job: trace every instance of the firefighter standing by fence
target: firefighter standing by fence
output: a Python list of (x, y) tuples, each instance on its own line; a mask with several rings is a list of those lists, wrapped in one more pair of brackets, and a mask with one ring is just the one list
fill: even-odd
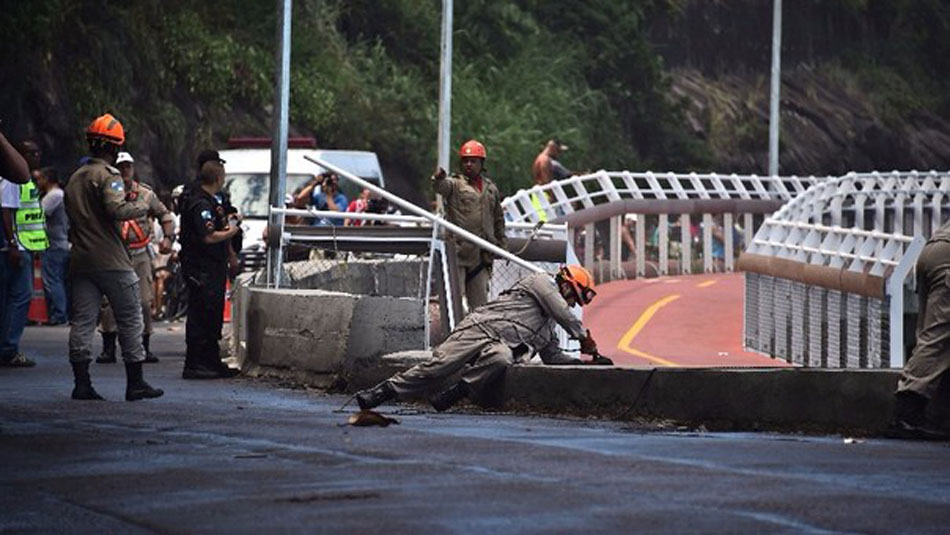
[[(435, 191), (443, 197), (447, 220), (501, 248), (506, 249), (505, 223), (500, 192), (492, 181), (483, 173), (486, 156), (485, 147), (475, 139), (461, 145), (460, 152), (462, 175), (447, 176), (446, 171), (440, 167), (432, 178)], [(452, 237), (457, 248), (460, 284), (464, 287), (469, 312), (487, 302), (493, 255), (467, 240), (458, 240)]]
[(66, 210), (71, 223), (69, 233), (71, 244), (70, 271), (73, 315), (69, 338), (69, 356), (76, 382), (71, 398), (81, 400), (103, 400), (92, 386), (89, 371), (92, 342), (102, 297), (106, 295), (112, 307), (118, 328), (118, 336), (127, 375), (126, 401), (160, 397), (164, 391), (152, 387), (144, 381), (142, 374), (143, 355), (142, 336), (143, 329), (138, 280), (127, 251), (116, 226), (118, 222), (143, 217), (148, 211), (148, 206), (141, 199), (128, 200), (120, 172), (114, 166), (120, 146), (125, 143), (124, 127), (109, 113), (95, 119), (85, 131), (91, 157), (68, 181), (65, 194)]
[[(127, 201), (140, 201), (148, 206), (148, 212), (139, 218), (121, 221), (119, 225), (120, 236), (128, 249), (135, 273), (138, 277), (144, 328), (142, 338), (145, 362), (158, 362), (158, 358), (150, 352), (150, 337), (152, 333), (151, 305), (154, 295), (152, 265), (152, 252), (149, 245), (152, 238), (152, 218), (157, 219), (161, 225), (164, 236), (159, 246), (159, 252), (166, 255), (171, 251), (175, 229), (173, 216), (149, 186), (136, 180), (134, 173), (134, 158), (127, 152), (119, 152), (116, 162), (116, 166), (123, 177)], [(102, 354), (96, 359), (97, 363), (116, 363), (115, 347), (118, 331), (111, 307), (106, 300), (101, 316), (101, 329), (103, 344)]]

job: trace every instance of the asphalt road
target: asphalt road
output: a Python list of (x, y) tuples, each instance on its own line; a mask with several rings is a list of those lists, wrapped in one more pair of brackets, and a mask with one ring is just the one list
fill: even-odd
[(390, 405), (386, 410), (402, 422), (386, 428), (343, 427), (347, 414), (333, 412), (345, 398), (253, 380), (190, 382), (179, 379), (183, 338), (181, 328), (162, 325), (154, 339), (162, 363), (146, 366), (146, 378), (167, 391), (163, 398), (131, 403), (123, 401), (124, 376), (120, 365), (93, 365), (93, 382), (109, 402), (70, 401), (71, 377), (66, 357), (66, 328), (29, 328), (22, 347), (39, 362), (33, 369), (0, 369), (0, 533), (332, 532), (343, 533), (672, 533), (695, 532), (786, 533), (947, 533), (950, 522), (950, 449), (944, 444), (781, 435), (671, 432), (614, 422), (461, 412), (440, 415), (414, 405)]
[(597, 297), (584, 311), (584, 322), (591, 330), (602, 352), (620, 366), (638, 366), (705, 367), (709, 366), (738, 367), (788, 367), (786, 362), (762, 354), (746, 351), (743, 346), (744, 273), (719, 273), (614, 281), (597, 286)]

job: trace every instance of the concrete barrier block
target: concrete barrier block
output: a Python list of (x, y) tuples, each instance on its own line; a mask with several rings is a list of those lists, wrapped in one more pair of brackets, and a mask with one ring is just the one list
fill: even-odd
[(258, 354), (256, 360), (260, 365), (310, 370), (320, 373), (331, 373), (341, 368), (349, 336), (349, 329), (358, 297), (346, 294), (311, 290), (254, 290), (259, 297), (253, 305), (260, 318), (264, 323)]
[(283, 290), (247, 288), (242, 306), (246, 319), (246, 358), (249, 365), (267, 368), (298, 370), (319, 374), (347, 374), (354, 368), (378, 365), (381, 355), (393, 350), (420, 349), (424, 343), (424, 310), (421, 300), (392, 297), (356, 295), (318, 290)]
[(382, 296), (357, 296), (350, 324), (347, 330), (349, 334), (344, 360), (348, 367), (377, 365), (382, 355), (392, 351), (419, 349), (424, 346), (424, 311), (421, 301), (411, 299)]
[(289, 280), (294, 288), (305, 289), (317, 289), (369, 296), (418, 297), (422, 295), (428, 262), (421, 258), (398, 261), (364, 258), (342, 260), (326, 259), (318, 262), (306, 261), (285, 264)]

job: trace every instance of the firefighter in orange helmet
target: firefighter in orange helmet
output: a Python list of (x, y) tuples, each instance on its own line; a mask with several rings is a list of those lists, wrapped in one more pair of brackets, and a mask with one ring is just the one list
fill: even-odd
[[(447, 176), (445, 169), (438, 168), (432, 179), (435, 191), (443, 197), (446, 219), (468, 231), (506, 250), (505, 221), (501, 204), (502, 197), (496, 185), (484, 174), (484, 163), (487, 156), (485, 147), (477, 140), (469, 140), (460, 147), (459, 154), (462, 174)], [(456, 245), (459, 270), (459, 282), (470, 311), (487, 302), (493, 255), (471, 242), (457, 238), (453, 235), (448, 238)]]
[(128, 200), (121, 173), (114, 167), (119, 150), (125, 141), (124, 128), (116, 118), (107, 113), (93, 120), (85, 131), (91, 158), (71, 176), (66, 188), (65, 203), (70, 222), (69, 236), (72, 247), (70, 253), (70, 274), (73, 318), (69, 338), (69, 357), (74, 373), (75, 386), (71, 398), (79, 400), (99, 400), (103, 399), (92, 386), (89, 371), (92, 343), (102, 295), (107, 297), (113, 309), (127, 377), (126, 400), (131, 401), (160, 397), (164, 391), (151, 387), (142, 377), (144, 354), (142, 343), (143, 324), (137, 276), (125, 246), (117, 230), (117, 224), (145, 216), (150, 208), (141, 199)]
[[(587, 364), (610, 365), (612, 361), (599, 355), (596, 343), (571, 310), (574, 305), (587, 306), (595, 296), (593, 277), (582, 266), (570, 265), (561, 268), (553, 279), (547, 273), (535, 273), (524, 278), (496, 299), (473, 311), (462, 320), (444, 342), (434, 349), (430, 360), (396, 375), (374, 387), (357, 393), (356, 397), (361, 409), (367, 410), (396, 397), (411, 396), (428, 390), (461, 371), (461, 381), (429, 399), (437, 411), (444, 411), (468, 395), (477, 400), (482, 399), (509, 365), (530, 359), (536, 352), (545, 364)], [(595, 356), (592, 361), (582, 361), (564, 354), (560, 348), (556, 326), (563, 328), (571, 338), (580, 340), (580, 352)]]
[[(119, 232), (129, 252), (135, 272), (138, 277), (144, 327), (142, 341), (145, 358), (144, 362), (157, 363), (158, 359), (150, 350), (150, 335), (152, 334), (151, 307), (154, 296), (152, 265), (152, 255), (149, 249), (153, 234), (153, 219), (158, 220), (162, 227), (164, 237), (159, 245), (159, 253), (166, 254), (171, 252), (175, 229), (174, 218), (171, 213), (158, 198), (150, 186), (137, 180), (135, 176), (134, 159), (129, 152), (118, 152), (116, 165), (122, 176), (128, 200), (139, 200), (149, 206), (148, 212), (145, 216), (120, 222)], [(102, 353), (96, 359), (97, 363), (116, 363), (116, 341), (118, 332), (112, 310), (106, 300), (101, 316), (101, 331), (103, 343)]]

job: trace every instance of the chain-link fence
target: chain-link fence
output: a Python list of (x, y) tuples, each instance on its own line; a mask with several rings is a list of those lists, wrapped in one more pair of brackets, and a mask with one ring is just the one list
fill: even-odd
[[(561, 265), (579, 263), (569, 238), (568, 227), (562, 224), (539, 224), (507, 223), (506, 232), (509, 243), (509, 250), (516, 255), (529, 261), (553, 276)], [(495, 299), (503, 292), (531, 273), (529, 269), (504, 259), (497, 259), (493, 262), (488, 299)], [(575, 340), (570, 339), (565, 331), (559, 327), (558, 331), (561, 347), (568, 352), (578, 351), (579, 343)], [(582, 319), (582, 309), (575, 307), (572, 311)]]

